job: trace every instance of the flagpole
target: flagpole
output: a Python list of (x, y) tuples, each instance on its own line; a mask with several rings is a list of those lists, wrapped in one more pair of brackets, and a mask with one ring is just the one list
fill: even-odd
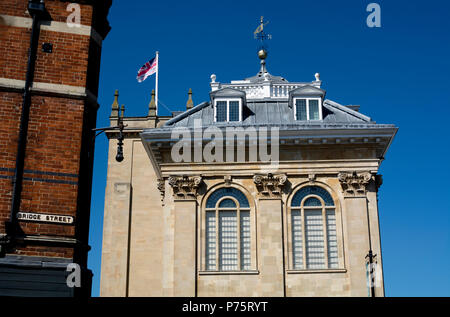
[(158, 82), (159, 64), (159, 53), (157, 50), (156, 53), (157, 67), (156, 71), (155, 88), (156, 93), (155, 95), (156, 111), (156, 115), (158, 115)]

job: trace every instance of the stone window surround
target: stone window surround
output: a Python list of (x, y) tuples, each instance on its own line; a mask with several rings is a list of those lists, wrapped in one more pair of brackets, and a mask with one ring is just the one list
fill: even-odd
[[(229, 274), (259, 274), (256, 264), (257, 263), (256, 248), (257, 243), (256, 226), (256, 205), (253, 197), (247, 190), (237, 183), (223, 182), (214, 186), (203, 196), (201, 205), (199, 218), (200, 221), (199, 226), (199, 242), (200, 240), (199, 247), (200, 261), (199, 266), (200, 268), (199, 273), (200, 275)], [(249, 202), (250, 208), (243, 208), (250, 212), (250, 242), (251, 262), (249, 270), (224, 271), (214, 270), (206, 270), (206, 209), (207, 211), (206, 204), (210, 195), (224, 186), (226, 188), (232, 187), (242, 192)], [(219, 202), (227, 197), (236, 200), (232, 197), (225, 196), (218, 200)], [(240, 253), (238, 250), (238, 259), (240, 264)], [(218, 252), (215, 256), (218, 257)], [(216, 242), (218, 245), (218, 238)]]
[[(332, 189), (320, 182), (312, 181), (307, 181), (294, 186), (286, 200), (284, 211), (285, 235), (285, 242), (286, 250), (285, 255), (287, 259), (287, 266), (286, 270), (288, 274), (303, 273), (322, 273), (326, 272), (331, 273), (339, 273), (346, 272), (344, 257), (343, 232), (343, 227), (342, 214), (338, 198)], [(323, 210), (330, 209), (334, 209), (336, 221), (336, 232), (338, 255), (338, 268), (328, 268), (328, 258), (326, 246), (326, 235), (324, 235), (325, 259), (327, 268), (321, 269), (310, 269), (306, 268), (302, 269), (294, 269), (293, 258), (292, 224), (292, 209), (300, 209), (297, 207), (291, 207), (293, 197), (301, 189), (310, 186), (315, 186), (323, 188), (330, 194), (334, 202), (334, 206), (326, 206), (322, 198), (314, 194), (310, 194), (304, 197), (303, 201), (311, 197), (317, 198), (321, 201)], [(304, 254), (303, 261), (306, 264), (304, 238), (303, 241), (303, 250)], [(326, 221), (322, 226), (326, 227)], [(304, 223), (302, 223), (302, 227), (304, 228)]]
[[(224, 195), (217, 202), (215, 208), (205, 208), (205, 212), (215, 212), (215, 252), (215, 256), (216, 270), (207, 270), (210, 271), (219, 271), (228, 272), (231, 270), (221, 270), (217, 268), (220, 267), (220, 250), (221, 246), (219, 237), (220, 235), (220, 229), (219, 225), (220, 219), (220, 212), (225, 211), (231, 211), (235, 212), (236, 216), (236, 227), (237, 225), (236, 234), (237, 263), (236, 265), (239, 269), (231, 271), (249, 271), (242, 269), (241, 236), (241, 226), (240, 221), (241, 217), (241, 212), (248, 211), (250, 214), (250, 208), (242, 207), (237, 199), (231, 196)], [(221, 202), (228, 199), (231, 200), (235, 203), (235, 207), (220, 207)], [(205, 244), (206, 242), (206, 236), (205, 237)], [(251, 219), (250, 224), (251, 226)], [(250, 240), (251, 242), (251, 235)], [(205, 250), (206, 252), (206, 245)]]

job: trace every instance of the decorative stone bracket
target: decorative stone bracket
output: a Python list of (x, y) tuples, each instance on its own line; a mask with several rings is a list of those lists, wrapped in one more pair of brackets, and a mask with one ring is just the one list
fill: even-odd
[(224, 178), (225, 185), (228, 187), (231, 185), (232, 179), (231, 175), (225, 175)]
[(367, 172), (358, 173), (354, 172), (342, 172), (338, 174), (338, 178), (340, 182), (345, 196), (348, 197), (361, 196), (365, 196), (366, 194), (367, 187), (369, 183), (373, 177), (371, 173)]
[(170, 176), (168, 180), (169, 184), (172, 186), (175, 199), (196, 199), (198, 189), (202, 181), (202, 176)]
[(282, 174), (274, 175), (270, 173), (266, 175), (260, 174), (254, 175), (253, 180), (258, 190), (261, 197), (281, 197), (282, 190), (287, 180), (286, 174)]

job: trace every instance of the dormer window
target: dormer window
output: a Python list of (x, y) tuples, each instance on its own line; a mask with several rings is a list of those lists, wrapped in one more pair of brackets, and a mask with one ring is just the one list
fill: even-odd
[(322, 120), (322, 116), (321, 99), (319, 98), (294, 98), (294, 111), (295, 119), (301, 121)]
[(242, 121), (242, 103), (241, 99), (235, 98), (237, 99), (220, 99), (216, 98), (214, 101), (214, 114), (216, 122), (227, 122)]
[(322, 109), (322, 102), (324, 99), (326, 92), (323, 90), (317, 87), (309, 85), (306, 85), (290, 91), (289, 94), (289, 106), (293, 108), (294, 118), (298, 121), (316, 121), (323, 120)]

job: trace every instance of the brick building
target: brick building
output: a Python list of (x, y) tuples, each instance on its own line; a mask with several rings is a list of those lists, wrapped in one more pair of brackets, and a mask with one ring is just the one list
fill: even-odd
[[(99, 73), (102, 42), (110, 29), (107, 16), (112, 0), (103, 1), (83, 0), (70, 2), (53, 0), (42, 1), (10, 0), (0, 2), (0, 153), (0, 295), (25, 296), (73, 296), (90, 294), (92, 273), (87, 269), (88, 238), (93, 159), (93, 147), (94, 135), (92, 131), (96, 124)], [(66, 286), (67, 267), (68, 263), (78, 263), (81, 269), (82, 277), (81, 288), (70, 288)], [(74, 26), (66, 22), (77, 23), (78, 12), (79, 24)]]

